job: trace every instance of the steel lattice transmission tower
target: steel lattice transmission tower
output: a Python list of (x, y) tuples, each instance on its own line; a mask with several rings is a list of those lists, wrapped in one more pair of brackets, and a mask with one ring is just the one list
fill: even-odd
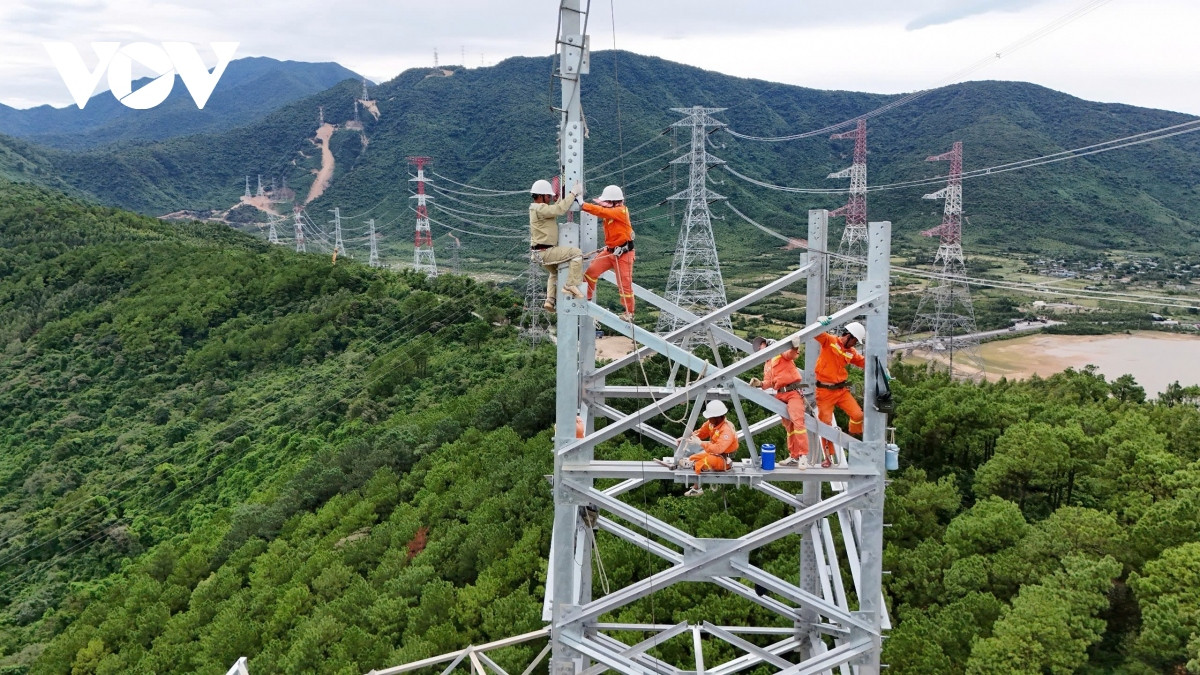
[(521, 316), (519, 320), (519, 334), (535, 348), (548, 334), (549, 322), (542, 305), (546, 283), (546, 272), (535, 255), (530, 254), (529, 266), (526, 273), (526, 282), (524, 302)]
[(845, 216), (845, 225), (838, 247), (838, 257), (831, 260), (831, 266), (827, 301), (830, 309), (841, 306), (856, 296), (857, 283), (863, 276), (868, 237), (866, 193), (867, 189), (867, 133), (865, 120), (858, 120), (855, 130), (831, 135), (834, 140), (853, 139), (855, 143), (852, 165), (846, 169), (827, 175), (831, 179), (850, 178), (849, 199), (846, 204), (830, 213), (830, 217)]
[[(712, 216), (708, 207), (709, 203), (726, 198), (707, 188), (707, 174), (710, 167), (724, 164), (723, 160), (707, 152), (708, 137), (713, 131), (727, 126), (710, 116), (725, 109), (694, 106), (690, 108), (673, 108), (672, 111), (685, 115), (684, 119), (676, 122), (671, 126), (691, 129), (690, 150), (670, 163), (688, 166), (688, 188), (667, 198), (684, 203), (684, 214), (666, 290), (668, 300), (698, 316), (703, 316), (726, 304), (726, 296), (712, 226)], [(668, 312), (661, 312), (656, 329), (660, 333), (668, 333), (689, 322)], [(685, 344), (690, 343), (693, 333), (687, 333), (681, 341)], [(727, 317), (720, 325), (728, 330), (729, 322)]]
[(381, 267), (382, 263), (380, 262), (377, 241), (377, 236), (374, 218), (367, 220), (368, 228), (368, 235), (370, 247), (368, 265), (371, 267)]
[(451, 247), (451, 273), (456, 274), (461, 274), (461, 263), (460, 258), (461, 242), (459, 238), (451, 234), (450, 236), (453, 240), (453, 244)]
[(970, 367), (966, 374), (971, 377), (981, 376), (984, 369), (978, 346), (977, 329), (969, 287), (964, 279), (966, 275), (964, 254), (962, 247), (962, 143), (956, 140), (950, 152), (928, 157), (926, 161), (950, 161), (950, 168), (947, 186), (936, 192), (924, 195), (924, 199), (944, 199), (944, 213), (941, 225), (923, 232), (923, 236), (939, 236), (939, 246), (934, 259), (934, 265), (937, 276), (930, 282), (921, 298), (913, 326), (913, 332), (932, 331), (932, 336), (924, 343), (936, 353), (947, 353), (952, 376), (956, 358)]
[[(880, 675), (883, 632), (888, 626), (882, 582), (887, 414), (885, 405), (891, 223), (870, 223), (866, 278), (854, 302), (825, 318), (827, 211), (809, 212), (809, 245), (800, 267), (701, 317), (638, 285), (633, 292), (644, 301), (687, 321), (666, 336), (649, 332), (598, 305), (558, 293), (552, 535), (542, 615), (544, 628), (370, 673), (392, 675), (437, 667), (446, 675), (461, 666), (479, 675), (504, 672), (487, 652), (543, 638), (551, 642), (523, 672), (531, 673), (549, 653), (549, 675), (596, 675), (609, 670), (630, 675), (732, 675), (749, 671), (790, 675)], [(754, 436), (780, 424), (787, 406), (745, 380), (791, 346), (789, 338), (760, 350), (718, 324), (726, 318), (801, 281), (807, 285), (805, 326), (790, 336), (806, 344), (805, 382), (812, 382), (819, 334), (858, 319), (865, 324), (863, 399), (864, 420), (861, 440), (807, 416), (810, 446), (823, 438), (847, 450), (836, 468), (762, 470)], [(656, 483), (676, 492), (696, 479), (693, 471), (648, 460), (679, 450), (677, 426), (669, 432), (652, 424), (677, 405), (689, 408), (682, 436), (689, 437), (707, 400), (724, 399), (750, 458), (736, 458), (727, 471), (704, 473), (704, 489), (721, 483), (740, 493), (754, 489), (783, 504), (739, 538), (708, 537), (690, 532), (664, 508), (651, 513), (647, 503), (663, 488), (637, 493)], [(557, 78), (561, 83), (559, 169), (565, 184), (574, 184), (584, 175), (585, 137), (580, 99), (581, 77), (589, 72), (584, 0), (560, 0)], [(740, 626), (690, 620), (683, 607), (640, 624), (629, 621), (647, 615), (633, 604), (661, 593), (678, 599), (678, 584), (708, 583), (739, 609), (728, 613)], [(659, 560), (627, 582), (608, 588), (595, 547), (609, 537)], [(656, 352), (694, 373), (684, 385), (623, 386), (606, 380)], [(599, 324), (645, 346), (602, 366), (596, 363), (595, 329)], [(594, 250), (598, 226), (595, 217), (585, 213), (578, 221), (560, 224), (558, 245)], [(756, 551), (770, 545), (794, 547), (796, 566), (783, 575), (762, 568)], [(693, 331), (736, 352), (727, 360), (717, 351), (707, 358), (674, 343)], [(651, 447), (643, 454), (617, 456), (606, 445), (626, 432), (639, 433)], [(751, 403), (768, 414), (750, 425), (745, 407)], [(648, 653), (674, 639), (683, 648)]]
[(333, 251), (333, 259), (336, 260), (339, 255), (346, 256), (347, 252), (343, 240), (341, 225), (340, 212), (340, 208), (335, 208), (330, 211), (334, 214), (334, 220), (330, 222), (334, 223), (334, 233), (335, 237)]
[(425, 185), (428, 181), (423, 172), (423, 167), (430, 162), (430, 157), (408, 157), (408, 161), (417, 167), (417, 174), (409, 180), (416, 183), (416, 194), (410, 198), (417, 200), (416, 211), (417, 215), (414, 240), (414, 255), (413, 266), (416, 271), (425, 273), (428, 277), (436, 277), (438, 273), (432, 241), (430, 225), (427, 208), (427, 201), (433, 198), (425, 194)]
[(280, 244), (276, 227), (277, 218), (273, 217), (269, 220), (268, 243), (273, 244)]
[(306, 252), (306, 244), (300, 210), (297, 208), (294, 212), (294, 237), (296, 248), (296, 252), (302, 253)]

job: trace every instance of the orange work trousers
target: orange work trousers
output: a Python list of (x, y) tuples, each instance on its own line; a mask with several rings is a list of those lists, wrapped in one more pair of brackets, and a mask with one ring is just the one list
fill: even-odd
[[(863, 412), (849, 388), (829, 389), (816, 387), (816, 399), (818, 410), (818, 419), (827, 424), (833, 424), (834, 407), (838, 408), (845, 412), (849, 419), (848, 432), (853, 435), (861, 435), (863, 426)], [(822, 443), (825, 457), (830, 459), (833, 455), (833, 443), (826, 439), (822, 439)]]
[(634, 313), (634, 296), (632, 288), (633, 272), (633, 266), (636, 252), (631, 250), (618, 257), (605, 249), (595, 258), (584, 273), (585, 280), (587, 284), (587, 297), (589, 301), (593, 299), (597, 282), (601, 275), (615, 267), (619, 295), (625, 312)]
[(704, 452), (699, 452), (688, 457), (693, 462), (694, 470), (697, 475), (706, 470), (711, 471), (726, 471), (730, 468), (730, 464), (725, 455), (721, 455)]
[(789, 454), (791, 458), (798, 459), (807, 455), (809, 450), (805, 421), (805, 400), (799, 391), (790, 391), (775, 396), (779, 400), (787, 405), (787, 416), (782, 419), (782, 425), (785, 429)]

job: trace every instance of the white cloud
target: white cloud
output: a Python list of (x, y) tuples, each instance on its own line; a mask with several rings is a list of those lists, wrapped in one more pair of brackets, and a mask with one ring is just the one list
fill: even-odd
[[(40, 44), (47, 40), (68, 40), (80, 45), (96, 40), (145, 41), (240, 41), (239, 54), (309, 61), (335, 61), (376, 81), (388, 80), (406, 68), (431, 65), (434, 47), (443, 62), (476, 66), (516, 55), (545, 55), (551, 52), (557, 18), (554, 2), (465, 0), (455, 3), (393, 1), (362, 6), (327, 0), (264, 0), (251, 4), (236, 0), (209, 0), (185, 3), (138, 0), (10, 0), (0, 7), (0, 102), (21, 107), (43, 103), (66, 105), (70, 97)], [(815, 87), (894, 93), (928, 87), (1080, 6), (1084, 0), (824, 0), (746, 0), (735, 5), (725, 0), (660, 0), (639, 3), (615, 0), (618, 47), (731, 74)], [(1027, 80), (1091, 99), (1173, 109), (1200, 114), (1200, 43), (1191, 34), (1200, 21), (1200, 5), (1192, 0), (1113, 0), (1069, 25), (971, 75), (973, 79)], [(610, 48), (613, 40), (608, 3), (595, 2), (589, 27), (594, 49)]]

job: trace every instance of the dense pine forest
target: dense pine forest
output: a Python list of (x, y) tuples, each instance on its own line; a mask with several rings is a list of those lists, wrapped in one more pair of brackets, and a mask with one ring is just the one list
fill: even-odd
[[(0, 674), (223, 673), (238, 656), (248, 656), (252, 673), (358, 673), (539, 627), (551, 521), (553, 347), (529, 348), (512, 328), (520, 300), (509, 291), (448, 274), (433, 280), (276, 248), (216, 224), (169, 224), (28, 186), (0, 183), (0, 624)], [(903, 454), (888, 491), (884, 586), (895, 625), (884, 645), (892, 673), (1200, 673), (1200, 390), (1176, 387), (1152, 402), (1130, 377), (1109, 382), (1089, 368), (1021, 382), (971, 384), (896, 363), (894, 424)], [(628, 496), (659, 517), (706, 537), (735, 537), (784, 514), (782, 505), (748, 489), (724, 488), (688, 500), (675, 485), (651, 485)], [(775, 620), (709, 585), (691, 584), (624, 609), (616, 620), (644, 622)], [(643, 551), (599, 534), (599, 550), (613, 587), (660, 569)], [(754, 564), (794, 580), (798, 539), (792, 536), (757, 552)], [(649, 459), (655, 451), (630, 435), (600, 448), (606, 458)], [(534, 643), (497, 654), (505, 668), (523, 664), (542, 647)], [(658, 648), (677, 657), (692, 648), (679, 639)], [(731, 647), (712, 643), (709, 660), (719, 662)], [(665, 372), (668, 364), (649, 361), (649, 378)]]

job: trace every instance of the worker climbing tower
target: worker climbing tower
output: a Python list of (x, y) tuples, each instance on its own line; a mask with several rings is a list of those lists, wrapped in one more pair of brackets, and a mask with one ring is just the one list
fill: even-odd
[(428, 181), (423, 172), (423, 167), (431, 161), (429, 157), (417, 156), (419, 157), (409, 157), (408, 161), (417, 167), (417, 174), (409, 180), (416, 183), (416, 194), (409, 198), (417, 200), (416, 211), (417, 216), (414, 239), (414, 253), (413, 266), (416, 271), (424, 273), (430, 277), (436, 277), (438, 273), (432, 241), (430, 225), (427, 208), (427, 201), (433, 199), (425, 193), (425, 186)]
[[(684, 203), (683, 220), (666, 289), (666, 298), (671, 302), (697, 315), (704, 315), (726, 304), (726, 296), (717, 253), (709, 204), (725, 197), (707, 188), (708, 168), (724, 164), (723, 160), (707, 152), (708, 136), (726, 125), (711, 116), (725, 109), (694, 106), (690, 108), (675, 108), (671, 110), (686, 116), (672, 126), (690, 130), (690, 147), (687, 153), (673, 160), (672, 164), (687, 166), (688, 172), (688, 188), (667, 198)], [(660, 333), (668, 333), (688, 322), (668, 312), (661, 312), (655, 329)], [(692, 335), (683, 336), (682, 345), (689, 346)], [(722, 327), (730, 328), (727, 318)]]
[(306, 252), (306, 245), (300, 208), (294, 209), (294, 237), (296, 248), (296, 252), (302, 253)]
[(369, 253), (368, 265), (371, 267), (382, 267), (379, 257), (377, 235), (375, 227), (375, 222), (373, 218), (366, 221), (368, 225)]
[(956, 141), (949, 152), (928, 157), (926, 161), (950, 161), (950, 167), (947, 186), (936, 192), (924, 195), (924, 199), (944, 199), (944, 213), (941, 225), (921, 233), (926, 237), (939, 236), (939, 246), (934, 258), (935, 278), (931, 280), (921, 298), (912, 329), (913, 332), (931, 331), (932, 335), (919, 343), (932, 351), (934, 356), (943, 355), (947, 357), (951, 376), (955, 371), (955, 362), (964, 367), (961, 372), (969, 378), (980, 378), (984, 371), (970, 291), (965, 279), (966, 273), (962, 242), (962, 142)]
[(853, 131), (838, 133), (831, 136), (832, 140), (854, 139), (854, 147), (852, 165), (844, 170), (829, 174), (830, 179), (850, 178), (849, 202), (830, 213), (831, 217), (845, 216), (845, 225), (838, 246), (838, 256), (831, 261), (828, 301), (830, 310), (841, 306), (855, 297), (857, 285), (863, 274), (867, 243), (867, 207), (866, 203), (867, 171), (866, 120), (859, 119)]
[[(891, 223), (869, 223), (865, 278), (854, 301), (818, 321), (826, 306), (828, 211), (809, 212), (809, 250), (797, 269), (701, 316), (635, 284), (637, 298), (681, 319), (684, 324), (664, 336), (645, 330), (594, 303), (558, 294), (552, 533), (542, 615), (545, 628), (371, 673), (389, 675), (418, 670), (448, 674), (461, 664), (478, 675), (507, 673), (489, 653), (547, 637), (550, 642), (523, 672), (532, 674), (548, 654), (550, 675), (597, 675), (608, 670), (635, 675), (733, 674), (749, 670), (790, 675), (827, 673), (879, 675), (882, 632), (889, 626), (882, 590), (884, 470), (895, 449), (885, 441), (889, 395), (886, 378)], [(770, 468), (754, 437), (780, 424), (786, 405), (746, 381), (768, 361), (791, 347), (787, 339), (759, 350), (721, 325), (733, 315), (802, 281), (807, 285), (807, 324), (789, 337), (806, 343), (805, 382), (812, 382), (820, 334), (859, 319), (865, 322), (862, 440), (807, 416), (810, 448), (824, 438), (836, 445), (837, 467)], [(759, 524), (737, 538), (712, 538), (690, 532), (663, 514), (681, 512), (676, 506), (650, 513), (649, 501), (697, 480), (692, 471), (650, 459), (661, 453), (670, 459), (679, 449), (674, 425), (669, 432), (650, 423), (682, 406), (683, 437), (691, 436), (706, 401), (725, 400), (749, 458), (735, 460), (727, 471), (706, 473), (700, 479), (707, 490), (718, 484), (739, 491), (757, 490), (785, 507), (762, 512)], [(559, 169), (566, 186), (581, 179), (585, 154), (579, 91), (589, 63), (584, 0), (560, 0), (557, 79), (561, 82)], [(723, 625), (689, 618), (660, 608), (678, 605), (679, 584), (710, 583), (741, 607), (727, 615), (748, 618), (745, 625)], [(609, 385), (608, 377), (641, 372), (636, 364), (657, 353), (692, 372), (686, 384)], [(625, 586), (609, 588), (597, 550), (620, 544), (643, 550), (648, 564)], [(598, 324), (643, 346), (600, 367), (596, 366), (595, 330)], [(560, 224), (558, 245), (595, 250), (597, 219), (584, 212), (578, 221)], [(784, 574), (762, 568), (755, 551), (768, 546), (795, 546), (799, 568)], [(654, 449), (635, 459), (614, 459), (607, 443), (629, 432), (639, 434)], [(728, 349), (713, 351), (707, 359), (676, 343), (692, 332)], [(746, 406), (766, 408), (767, 417), (750, 425)], [(783, 489), (783, 482), (803, 486), (800, 491)], [(582, 436), (576, 436), (576, 419), (582, 419)], [(616, 283), (610, 272), (601, 280)]]

